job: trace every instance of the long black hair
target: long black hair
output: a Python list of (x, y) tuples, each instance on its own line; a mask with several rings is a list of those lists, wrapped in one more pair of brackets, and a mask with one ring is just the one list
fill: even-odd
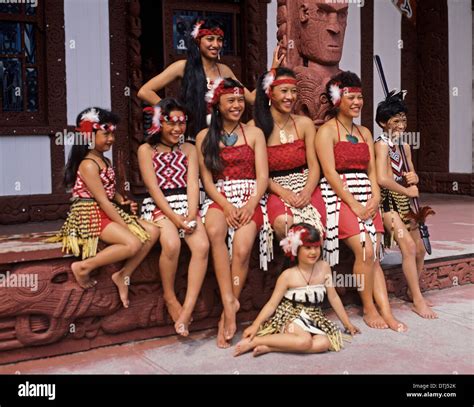
[[(187, 116), (187, 110), (183, 104), (177, 100), (173, 98), (164, 98), (157, 104), (161, 109), (161, 116), (169, 116), (171, 112), (176, 111), (182, 111)], [(147, 143), (153, 146), (157, 144), (160, 140), (162, 132), (161, 131), (152, 135), (148, 135), (147, 131), (152, 125), (153, 114), (149, 113), (145, 111), (143, 116), (144, 124), (144, 138), (142, 143)]]
[[(189, 31), (187, 38), (187, 59), (182, 83), (180, 100), (185, 104), (190, 115), (186, 133), (186, 137), (193, 139), (199, 131), (207, 127), (206, 122), (207, 106), (205, 100), (205, 95), (207, 91), (207, 82), (198, 42), (191, 36)], [(213, 19), (206, 19), (200, 28), (212, 30), (218, 28), (224, 30), (223, 24)], [(198, 21), (203, 19), (197, 18), (192, 25), (191, 30)]]
[(407, 114), (408, 110), (404, 102), (403, 97), (404, 94), (402, 90), (401, 92), (391, 91), (383, 101), (379, 103), (377, 107), (376, 116), (375, 120), (380, 127), (383, 128), (382, 123), (387, 123), (389, 119), (398, 114), (403, 113)]
[[(254, 118), (256, 126), (263, 130), (266, 140), (271, 134), (274, 127), (274, 121), (270, 110), (269, 99), (263, 88), (263, 82), (268, 71), (259, 77), (256, 87), (256, 96), (254, 108)], [(291, 69), (283, 67), (277, 67), (275, 74), (275, 80), (282, 76), (296, 78), (296, 74)]]
[[(211, 120), (209, 129), (202, 143), (202, 151), (204, 158), (204, 163), (209, 170), (213, 172), (220, 172), (222, 169), (222, 163), (220, 157), (220, 150), (219, 146), (221, 134), (223, 130), (223, 125), (221, 116), (218, 109), (219, 103), (212, 106), (211, 115)], [(231, 78), (223, 78), (223, 89), (236, 88), (244, 89), (243, 85), (238, 81)]]
[[(74, 185), (78, 169), (80, 164), (85, 157), (91, 150), (90, 146), (86, 144), (78, 144), (73, 145), (70, 151), (68, 161), (65, 169), (65, 173), (63, 181), (64, 185), (68, 188)], [(114, 113), (108, 110), (97, 107), (89, 107), (79, 113), (76, 119), (76, 127), (80, 128), (81, 119), (83, 115), (90, 112), (94, 109), (97, 113), (99, 118), (99, 124), (105, 124), (109, 123), (115, 125), (119, 124), (119, 117)], [(95, 137), (96, 130), (92, 130), (92, 137)]]
[(348, 87), (360, 87), (362, 86), (360, 78), (354, 73), (350, 71), (344, 71), (334, 76), (327, 82), (326, 86), (326, 90), (324, 94), (326, 97), (330, 106), (327, 115), (330, 118), (334, 118), (339, 111), (338, 107), (334, 106), (330, 96), (330, 89), (331, 85), (336, 84), (341, 88)]

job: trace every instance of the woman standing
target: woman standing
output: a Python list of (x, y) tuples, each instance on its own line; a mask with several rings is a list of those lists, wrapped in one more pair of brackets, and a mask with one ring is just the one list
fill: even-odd
[[(193, 113), (188, 123), (186, 135), (188, 139), (194, 140), (196, 134), (201, 130), (207, 127), (206, 121), (207, 107), (205, 100), (205, 95), (210, 89), (215, 80), (226, 77), (237, 79), (231, 69), (226, 65), (219, 62), (224, 40), (224, 32), (220, 23), (212, 19), (206, 20), (196, 20), (193, 30), (188, 37), (187, 52), (187, 58), (173, 63), (162, 72), (144, 84), (138, 93), (138, 97), (152, 106), (156, 105), (161, 99), (156, 93), (177, 79), (182, 80), (180, 100), (185, 104), (188, 111)], [(244, 88), (245, 100), (252, 105), (255, 98), (255, 92), (251, 92)], [(278, 66), (284, 56), (279, 59), (275, 55), (274, 65)]]

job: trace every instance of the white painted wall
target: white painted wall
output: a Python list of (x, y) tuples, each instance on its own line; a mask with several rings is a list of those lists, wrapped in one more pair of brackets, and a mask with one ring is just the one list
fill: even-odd
[(277, 44), (277, 0), (272, 0), (267, 6), (267, 68), (270, 68), (273, 58), (273, 52)]
[[(109, 19), (108, 0), (64, 0), (66, 72), (67, 106), (67, 115), (68, 125), (75, 126), (75, 121), (78, 113), (87, 107), (96, 106), (107, 109), (111, 109), (110, 51), (109, 36)], [(66, 162), (71, 147), (65, 145), (65, 156)], [(107, 154), (111, 159), (111, 151)]]
[[(473, 137), (472, 108), (472, 81), (473, 77), (472, 64), (472, 13), (470, 0), (448, 1), (449, 69), (450, 99), (450, 124), (449, 171), (455, 173), (472, 173), (472, 142)], [(458, 95), (454, 95), (457, 89)]]
[[(391, 1), (381, 1), (379, 0), (374, 2), (374, 54), (379, 55), (382, 61), (383, 67), (389, 90), (401, 88), (401, 50), (400, 46), (401, 36), (401, 21), (402, 15), (392, 3)], [(376, 69), (374, 65), (374, 119), (377, 106), (377, 104), (385, 98), (382, 86)], [(383, 131), (374, 121), (374, 133)], [(409, 44), (403, 44), (403, 46), (409, 46)]]
[(51, 163), (50, 140), (48, 136), (4, 136), (0, 137), (0, 196), (21, 195), (46, 194), (52, 193), (51, 176)]
[(345, 71), (349, 70), (355, 73), (360, 77), (361, 73), (361, 23), (361, 8), (354, 3), (349, 3), (348, 18), (344, 41), (342, 57), (340, 63), (340, 69)]

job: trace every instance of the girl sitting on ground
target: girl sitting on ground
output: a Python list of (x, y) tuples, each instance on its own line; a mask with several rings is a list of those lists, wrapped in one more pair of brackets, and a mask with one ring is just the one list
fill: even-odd
[(351, 323), (340, 299), (333, 285), (330, 265), (321, 259), (321, 240), (319, 231), (313, 226), (305, 223), (299, 223), (293, 225), (289, 230), (287, 237), (280, 242), (286, 255), (297, 259), (296, 264), (283, 272), (278, 279), (273, 294), (256, 319), (243, 333), (243, 338), (236, 346), (234, 357), (253, 350), (254, 357), (271, 352), (321, 353), (330, 350), (339, 351), (343, 346), (343, 335), (335, 324), (325, 317), (321, 309), (321, 305), (326, 294), (330, 303), (346, 330), (352, 335), (360, 333), (359, 329)]

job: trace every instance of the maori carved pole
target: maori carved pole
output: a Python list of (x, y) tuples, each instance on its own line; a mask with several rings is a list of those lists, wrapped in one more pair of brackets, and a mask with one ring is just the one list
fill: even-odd
[(297, 113), (306, 115), (312, 119), (317, 127), (323, 124), (328, 109), (327, 100), (323, 95), (327, 81), (333, 76), (341, 71), (338, 66), (342, 56), (344, 36), (347, 23), (348, 9), (348, 3), (307, 0), (278, 0), (277, 21), (278, 30), (277, 37), (281, 44), (282, 49), (287, 52), (286, 65), (297, 73), (299, 96), (296, 108)]

